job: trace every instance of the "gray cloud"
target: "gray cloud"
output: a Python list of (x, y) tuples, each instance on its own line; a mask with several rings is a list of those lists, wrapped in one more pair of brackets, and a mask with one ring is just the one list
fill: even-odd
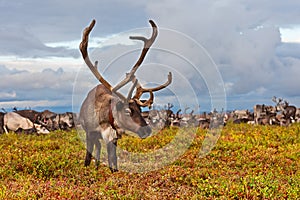
[(61, 47), (48, 47), (41, 41), (32, 33), (28, 32), (27, 30), (20, 27), (11, 27), (3, 25), (0, 30), (0, 41), (1, 45), (0, 54), (3, 56), (10, 56), (12, 55), (22, 57), (30, 58), (51, 57), (76, 57), (80, 56), (77, 50), (69, 50), (65, 48)]
[(276, 55), (279, 57), (291, 57), (293, 58), (300, 59), (300, 44), (298, 43), (281, 43), (276, 49)]
[(8, 55), (37, 58), (42, 57), (79, 57), (78, 49), (72, 50), (61, 47), (50, 47), (45, 45), (46, 43), (77, 40), (80, 39), (82, 30), (93, 18), (97, 19), (99, 24), (95, 29), (95, 35), (103, 36), (131, 28), (140, 26), (145, 20), (141, 18), (143, 10), (137, 6), (128, 3), (123, 1), (100, 1), (93, 0), (81, 2), (68, 1), (48, 1), (42, 2), (34, 0), (29, 0), (25, 2), (19, 2), (1, 1), (0, 8), (0, 21), (1, 25), (0, 32), (1, 55)]
[(35, 0), (28, 0), (25, 2), (17, 2), (4, 1), (0, 4), (1, 14), (0, 23), (18, 27), (26, 28), (32, 31), (41, 41), (48, 42), (54, 42), (78, 39), (81, 35), (82, 27), (84, 27), (95, 17), (102, 25), (97, 27), (95, 32), (100, 35), (105, 35), (122, 31), (142, 25), (145, 20), (144, 11), (141, 6), (133, 3), (128, 3), (127, 1), (113, 0), (114, 1), (104, 0), (99, 1), (97, 0), (79, 1), (75, 2), (70, 0), (60, 1), (55, 0), (42, 2)]

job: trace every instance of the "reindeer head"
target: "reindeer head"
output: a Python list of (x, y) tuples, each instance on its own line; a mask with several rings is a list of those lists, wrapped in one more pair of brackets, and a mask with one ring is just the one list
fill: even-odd
[(275, 110), (277, 111), (281, 111), (285, 110), (285, 108), (289, 106), (289, 102), (283, 99), (284, 98), (279, 98), (277, 99), (275, 95), (272, 99), (272, 101), (276, 103)]

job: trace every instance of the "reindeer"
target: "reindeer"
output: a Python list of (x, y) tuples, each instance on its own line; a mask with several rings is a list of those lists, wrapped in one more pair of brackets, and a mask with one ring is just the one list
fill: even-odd
[(292, 122), (295, 121), (296, 113), (297, 108), (295, 106), (291, 105), (289, 105), (289, 102), (285, 100), (284, 99), (284, 103), (282, 98), (278, 98), (278, 101), (275, 95), (272, 99), (272, 101), (276, 103), (276, 107), (275, 105), (276, 111), (281, 111), (284, 116), (284, 120), (289, 124), (292, 120)]
[[(158, 32), (156, 24), (152, 20), (148, 20), (152, 27), (152, 34), (149, 39), (139, 36), (130, 36), (130, 39), (143, 41), (144, 45), (140, 57), (130, 71), (123, 80), (114, 87), (111, 86), (102, 76), (97, 69), (97, 60), (94, 65), (90, 59), (87, 51), (89, 34), (93, 28), (96, 22), (94, 19), (89, 26), (85, 28), (80, 45), (80, 51), (85, 62), (91, 71), (101, 84), (98, 85), (89, 92), (81, 107), (79, 118), (81, 125), (86, 133), (86, 147), (85, 166), (89, 166), (91, 161), (94, 146), (96, 147), (95, 152), (96, 168), (98, 168), (100, 161), (100, 156), (101, 144), (98, 139), (103, 139), (106, 143), (108, 155), (108, 162), (111, 172), (115, 172), (118, 171), (117, 164), (117, 158), (116, 153), (117, 141), (126, 130), (134, 132), (142, 139), (150, 136), (152, 130), (145, 121), (141, 114), (141, 107), (152, 107), (154, 97), (153, 92), (160, 90), (168, 86), (172, 81), (172, 75), (169, 71), (168, 79), (166, 83), (154, 88), (143, 88), (139, 83), (134, 74), (142, 63), (147, 53), (157, 36)], [(117, 91), (129, 82), (133, 83), (129, 90), (127, 98)], [(143, 93), (149, 93), (149, 100), (139, 100)], [(133, 90), (137, 90), (135, 94), (132, 98)]]
[(3, 118), (3, 128), (6, 133), (7, 134), (8, 134), (8, 130), (11, 130), (16, 132), (20, 132), (24, 131), (26, 133), (32, 133), (37, 132), (37, 134), (48, 134), (50, 133), (46, 128), (39, 124), (33, 123), (30, 119), (26, 118), (15, 112), (8, 112), (7, 114), (6, 112)]
[(4, 121), (4, 117), (5, 113), (1, 112), (0, 113), (0, 134), (3, 134), (5, 131), (3, 127)]

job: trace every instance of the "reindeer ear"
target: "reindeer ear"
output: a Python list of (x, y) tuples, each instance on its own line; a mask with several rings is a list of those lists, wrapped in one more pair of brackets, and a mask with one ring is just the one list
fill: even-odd
[(124, 103), (120, 101), (118, 101), (116, 105), (116, 107), (117, 111), (121, 111), (123, 109), (124, 105)]

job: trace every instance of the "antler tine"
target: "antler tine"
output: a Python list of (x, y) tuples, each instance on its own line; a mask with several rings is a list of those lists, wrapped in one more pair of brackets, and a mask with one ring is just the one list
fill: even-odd
[(154, 97), (153, 92), (151, 91), (149, 91), (150, 96), (148, 100), (144, 101), (142, 101), (139, 99), (134, 98), (134, 99), (139, 106), (143, 107), (147, 107), (151, 108), (153, 103)]
[[(97, 69), (98, 61), (95, 61), (95, 64), (92, 63), (89, 57), (87, 49), (88, 47), (89, 35), (91, 31), (95, 25), (96, 21), (97, 20), (93, 19), (89, 26), (84, 29), (83, 33), (82, 40), (79, 47), (83, 58), (85, 62), (94, 75), (105, 87), (111, 91), (113, 91), (113, 87), (104, 79), (98, 71)], [(117, 96), (123, 100), (127, 100), (126, 99), (122, 94), (115, 92), (114, 92)]]
[(132, 94), (138, 82), (138, 80), (134, 77), (133, 81), (132, 79), (133, 83), (133, 84), (130, 89), (127, 97), (127, 101), (128, 101), (132, 98)]
[[(150, 109), (153, 103), (154, 97), (153, 92), (160, 90), (166, 87), (171, 84), (172, 80), (172, 74), (170, 71), (168, 75), (168, 80), (163, 84), (157, 87), (151, 88), (144, 88), (138, 83), (137, 82), (136, 93), (133, 98), (134, 99), (136, 100), (137, 104), (141, 106), (142, 107), (146, 107), (147, 105)], [(150, 96), (148, 100), (142, 102), (140, 99), (140, 98), (144, 92), (145, 93), (148, 92), (150, 93)]]
[(150, 38), (148, 39), (144, 37), (140, 36), (131, 36), (128, 38), (135, 40), (140, 40), (144, 42), (144, 46), (140, 56), (138, 60), (129, 73), (127, 73), (125, 79), (113, 88), (113, 91), (117, 91), (118, 90), (132, 80), (133, 80), (135, 72), (142, 63), (148, 51), (155, 40), (158, 34), (158, 32), (156, 24), (151, 20), (149, 20), (150, 25), (151, 23), (152, 29), (152, 34)]
[(151, 88), (144, 88), (139, 84), (138, 83), (136, 93), (134, 97), (136, 99), (140, 99), (140, 97), (141, 97), (143, 93), (149, 92), (153, 92), (163, 89), (169, 85), (171, 84), (172, 80), (172, 74), (170, 71), (168, 75), (168, 80), (163, 84), (157, 87)]
[(289, 105), (289, 102), (286, 100), (284, 100), (284, 104), (287, 105)]

